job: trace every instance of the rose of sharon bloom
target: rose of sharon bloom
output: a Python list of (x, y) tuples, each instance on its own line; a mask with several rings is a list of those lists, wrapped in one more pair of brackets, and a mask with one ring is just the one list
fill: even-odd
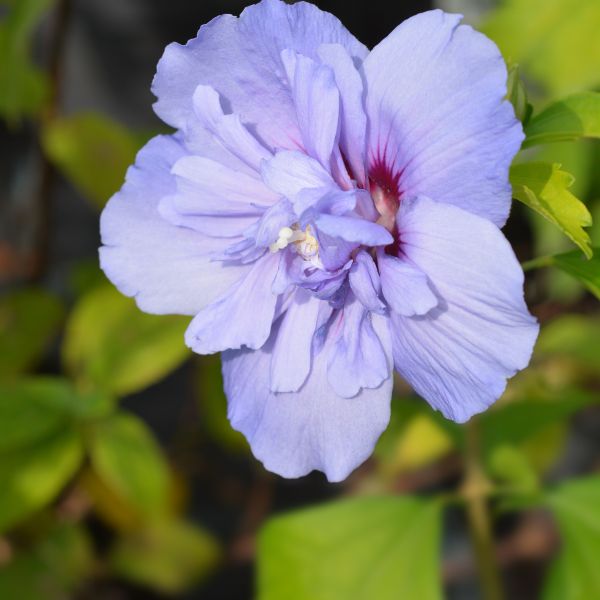
[(506, 67), (495, 44), (460, 21), (460, 16), (433, 10), (406, 20), (370, 52), (335, 17), (309, 4), (265, 0), (244, 10), (239, 18), (225, 14), (208, 23), (188, 45), (170, 44), (159, 63), (153, 86), (156, 113), (177, 132), (152, 139), (139, 154), (122, 189), (110, 200), (102, 216), (101, 264), (109, 278), (145, 312), (193, 315), (185, 341), (198, 354), (221, 352), (230, 423), (246, 436), (256, 457), (271, 471), (293, 478), (317, 469), (338, 482), (368, 457), (389, 419), (394, 368), (430, 405), (458, 423), (489, 407), (505, 390), (506, 380), (528, 364), (538, 329), (523, 300), (523, 273), (502, 231), (512, 202), (507, 170), (523, 139), (522, 129), (506, 99)]

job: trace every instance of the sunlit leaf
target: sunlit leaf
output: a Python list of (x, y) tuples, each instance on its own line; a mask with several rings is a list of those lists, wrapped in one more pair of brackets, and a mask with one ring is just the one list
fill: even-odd
[(490, 19), (482, 30), (498, 44), (506, 59), (520, 64), (524, 71), (540, 82), (555, 96), (596, 87), (600, 82), (600, 4), (597, 0), (505, 0), (496, 11), (492, 12)]
[(0, 300), (0, 379), (20, 374), (31, 368), (40, 359), (53, 337), (57, 334), (64, 312), (60, 301), (54, 296), (40, 289), (30, 288), (4, 295)]
[(396, 600), (400, 598), (427, 600), (442, 599), (439, 559), (440, 548), (441, 506), (438, 502), (405, 497), (367, 497), (340, 501), (320, 507), (302, 510), (272, 519), (260, 533), (258, 548), (258, 600), (371, 600)]
[(160, 520), (148, 524), (147, 528), (143, 529), (121, 539), (116, 544), (109, 557), (110, 564), (115, 573), (122, 577), (141, 585), (169, 594), (181, 593), (200, 581), (213, 570), (219, 558), (219, 548), (215, 540), (204, 530), (179, 520)]
[(46, 75), (32, 63), (30, 55), (31, 35), (41, 17), (55, 0), (20, 0), (9, 5), (8, 14), (0, 24), (0, 91), (0, 114), (11, 122), (19, 120), (22, 116), (34, 114), (40, 109), (47, 95), (48, 84)]
[(392, 444), (387, 448), (387, 453), (382, 451), (383, 446), (379, 446), (377, 454), (380, 460), (383, 472), (390, 476), (422, 468), (434, 462), (444, 456), (454, 448), (453, 438), (433, 419), (429, 415), (422, 413), (410, 418), (403, 429), (398, 434)]
[(104, 116), (97, 114), (81, 114), (73, 116), (57, 119), (48, 124), (43, 135), (44, 150), (48, 156), (83, 195), (91, 200), (101, 209), (106, 202), (122, 186), (128, 166), (132, 164), (140, 144), (136, 136), (117, 123)]
[(161, 379), (178, 366), (190, 355), (185, 345), (183, 335), (189, 321), (185, 317), (148, 315), (139, 310), (132, 299), (125, 297), (110, 285), (95, 286), (74, 308), (67, 325), (63, 349), (63, 359), (68, 371), (80, 382), (121, 395), (140, 390)]
[(589, 235), (583, 228), (591, 225), (592, 221), (591, 216), (586, 206), (573, 195), (569, 190), (574, 178), (568, 173), (562, 170), (559, 165), (533, 162), (514, 165), (510, 171), (510, 178), (513, 188), (513, 196), (540, 214), (560, 228), (588, 257), (592, 257), (592, 252)]
[(553, 103), (540, 113), (530, 120), (526, 128), (526, 139), (523, 143), (523, 147), (556, 142), (575, 140), (583, 137), (600, 138), (600, 93), (592, 92), (583, 92)]
[(4, 453), (0, 457), (0, 531), (6, 530), (53, 500), (78, 469), (83, 459), (83, 445), (78, 433), (73, 427), (66, 427), (28, 446)]
[(65, 524), (56, 527), (32, 547), (26, 550), (18, 550), (8, 563), (0, 568), (0, 598), (26, 600), (63, 600), (71, 595), (84, 580), (91, 575), (93, 564), (91, 543), (85, 531), (78, 525)]
[(97, 425), (89, 436), (88, 447), (93, 468), (106, 485), (142, 514), (151, 516), (165, 512), (168, 502), (169, 470), (160, 449), (151, 432), (143, 422), (135, 416), (124, 413), (119, 413)]
[(584, 479), (571, 481), (563, 484), (548, 494), (545, 501), (557, 519), (562, 539), (562, 545), (557, 558), (551, 567), (543, 594), (544, 600), (587, 600), (600, 597), (600, 570), (596, 567), (600, 549), (600, 476), (593, 476)]

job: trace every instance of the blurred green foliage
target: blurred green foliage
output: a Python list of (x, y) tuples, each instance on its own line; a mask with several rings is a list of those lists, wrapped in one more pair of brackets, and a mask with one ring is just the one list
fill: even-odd
[[(480, 446), (473, 450), (469, 428), (447, 421), (401, 387), (394, 396), (390, 425), (379, 441), (373, 458), (341, 492), (356, 495), (269, 519), (257, 536), (257, 595), (260, 600), (442, 599), (442, 558), (443, 516), (448, 507), (468, 508), (474, 494), (499, 511), (548, 510), (552, 515), (563, 544), (550, 561), (543, 600), (592, 600), (600, 597), (600, 579), (596, 565), (600, 547), (600, 478), (593, 474), (550, 485), (549, 474), (563, 453), (572, 418), (599, 405), (600, 378), (600, 318), (584, 289), (600, 299), (600, 229), (591, 227), (592, 215), (600, 217), (600, 150), (600, 3), (596, 0), (505, 0), (482, 27), (499, 45), (511, 66), (507, 93), (528, 136), (511, 172), (513, 189), (533, 227), (533, 259), (524, 266), (534, 272), (532, 295), (541, 315), (547, 314), (547, 297), (560, 300), (551, 321), (545, 320), (531, 367), (512, 380), (502, 400), (475, 421)], [(164, 595), (181, 594), (214, 572), (224, 555), (223, 544), (184, 515), (187, 482), (174, 469), (164, 448), (141, 418), (121, 408), (120, 399), (155, 384), (191, 358), (182, 341), (187, 318), (146, 314), (106, 282), (95, 261), (74, 266), (70, 305), (40, 287), (27, 287), (2, 295), (0, 305), (0, 598), (29, 600), (70, 598), (96, 578), (120, 578)], [(0, 116), (12, 126), (30, 118), (39, 131), (42, 151), (68, 181), (99, 210), (117, 190), (145, 137), (96, 112), (54, 117), (47, 110), (52, 91), (48, 74), (31, 60), (32, 36), (53, 0), (3, 0), (9, 14), (0, 24)], [(193, 374), (203, 434), (237, 459), (249, 451), (245, 439), (228, 425), (218, 357), (194, 358)], [(451, 477), (432, 480), (442, 493), (421, 494), (420, 476), (438, 471)], [(467, 487), (473, 452), (479, 462), (480, 487)], [(104, 537), (100, 544), (90, 523), (102, 523)], [(56, 372), (55, 356), (59, 355), (63, 374), (51, 376), (41, 373)]]

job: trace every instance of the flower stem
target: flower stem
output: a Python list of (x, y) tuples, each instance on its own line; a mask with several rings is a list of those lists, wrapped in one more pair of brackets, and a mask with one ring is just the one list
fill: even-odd
[(503, 595), (501, 580), (496, 561), (491, 521), (488, 504), (488, 497), (492, 487), (485, 474), (481, 460), (480, 433), (478, 420), (475, 416), (466, 425), (465, 470), (465, 478), (462, 489), (462, 494), (465, 501), (470, 532), (484, 598), (488, 600), (503, 600)]
[(539, 268), (548, 267), (553, 264), (553, 256), (543, 256), (524, 262), (520, 265), (525, 272), (535, 269)]

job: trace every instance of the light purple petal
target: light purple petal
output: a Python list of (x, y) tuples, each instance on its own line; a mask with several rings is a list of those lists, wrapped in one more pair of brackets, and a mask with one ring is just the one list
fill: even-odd
[(359, 185), (366, 185), (365, 170), (366, 131), (367, 123), (363, 100), (364, 91), (361, 77), (354, 64), (353, 59), (345, 48), (338, 44), (324, 44), (319, 47), (318, 53), (322, 61), (333, 70), (337, 86), (340, 92), (341, 112), (340, 147), (350, 166)]
[(163, 219), (178, 230), (189, 229), (205, 236), (218, 239), (243, 237), (244, 231), (256, 222), (257, 215), (239, 215), (233, 214), (216, 216), (181, 213), (176, 206), (182, 200), (178, 194), (162, 198), (158, 204), (158, 212)]
[(373, 328), (371, 313), (365, 309), (361, 303), (356, 300), (348, 301), (340, 313), (339, 322), (332, 324), (332, 329), (339, 328), (338, 337), (330, 351), (328, 369), (328, 380), (333, 389), (341, 396), (351, 398), (366, 388), (376, 388), (391, 377), (391, 343), (387, 329), (387, 318), (381, 317), (382, 323), (386, 330), (385, 340), (381, 340)]
[(425, 195), (435, 200), (452, 204), (489, 219), (499, 226), (504, 225), (510, 209), (511, 189), (508, 179), (508, 169), (523, 139), (522, 129), (509, 102), (505, 100), (507, 72), (503, 58), (494, 43), (468, 26), (458, 26), (460, 15), (450, 15), (438, 10), (420, 14), (405, 21), (375, 47), (364, 62), (364, 74), (367, 84), (367, 112), (370, 124), (368, 143), (371, 163), (381, 160), (397, 174), (401, 173), (400, 189), (407, 196)]
[(462, 422), (491, 405), (504, 391), (507, 379), (527, 366), (539, 328), (534, 318), (529, 314), (523, 298), (523, 272), (509, 244), (497, 227), (488, 221), (456, 207), (422, 198), (403, 204), (398, 220), (405, 254), (429, 277), (442, 299), (440, 306), (426, 315), (410, 318), (392, 314), (392, 336), (395, 367), (421, 396), (448, 418)]
[(393, 243), (393, 238), (389, 232), (382, 226), (363, 219), (358, 217), (329, 215), (330, 214), (320, 214), (314, 219), (319, 231), (323, 232), (330, 236), (335, 237), (348, 242), (359, 243), (368, 246), (383, 246)]
[(431, 287), (427, 276), (424, 272), (404, 258), (397, 258), (379, 250), (378, 259), (383, 296), (392, 310), (400, 315), (409, 316), (424, 315), (438, 305), (439, 301)]
[(259, 351), (229, 351), (223, 354), (224, 383), (229, 405), (229, 417), (233, 427), (246, 436), (256, 457), (263, 462), (266, 469), (288, 478), (300, 477), (316, 469), (325, 473), (329, 481), (340, 481), (370, 456), (377, 440), (389, 422), (392, 377), (375, 389), (366, 389), (353, 398), (343, 398), (335, 394), (327, 380), (327, 360), (329, 341), (314, 358), (311, 371), (304, 385), (295, 393), (272, 393), (269, 388), (269, 374), (274, 334), (268, 344)]
[(298, 289), (292, 302), (283, 317), (273, 347), (270, 368), (270, 391), (275, 392), (295, 392), (301, 387), (309, 373), (311, 365), (311, 350), (313, 337), (317, 326), (321, 305), (326, 304), (305, 290)]
[(178, 198), (176, 202), (176, 209), (183, 214), (247, 214), (258, 215), (278, 201), (279, 197), (263, 184), (261, 179), (233, 169), (207, 158), (196, 156), (185, 156), (177, 161), (171, 171), (177, 178)]
[(263, 179), (267, 186), (276, 192), (284, 196), (294, 203), (301, 192), (307, 189), (319, 190), (321, 194), (317, 198), (328, 190), (337, 188), (331, 176), (318, 161), (300, 152), (294, 151), (283, 151), (275, 154), (273, 158), (262, 163), (261, 171)]
[(382, 313), (385, 311), (386, 307), (380, 298), (381, 288), (380, 277), (375, 264), (370, 254), (363, 250), (358, 253), (354, 260), (348, 276), (350, 286), (355, 296), (362, 304), (366, 308), (373, 312)]
[(208, 354), (231, 349), (237, 349), (243, 346), (254, 349), (259, 348), (265, 343), (269, 336), (277, 302), (277, 296), (270, 290), (278, 268), (279, 256), (267, 255), (254, 263), (243, 280), (239, 282), (225, 295), (200, 311), (191, 322), (185, 334), (185, 342), (195, 353)]
[(255, 125), (258, 136), (272, 147), (287, 148), (298, 148), (301, 138), (296, 121), (295, 110), (280, 55), (282, 50), (289, 49), (316, 60), (318, 47), (324, 43), (338, 43), (345, 47), (351, 56), (361, 58), (367, 54), (367, 49), (351, 35), (335, 17), (308, 3), (289, 5), (278, 0), (266, 0), (245, 9), (238, 19), (229, 15), (218, 17), (200, 29), (197, 37), (184, 46), (177, 44), (168, 45), (159, 64), (152, 88), (158, 99), (154, 109), (164, 121), (175, 127), (184, 128), (192, 109), (191, 98), (198, 84), (210, 85), (227, 100), (232, 112), (238, 114), (243, 122)]
[(179, 139), (171, 136), (159, 136), (150, 141), (138, 154), (135, 165), (129, 169), (124, 187), (111, 198), (101, 216), (101, 234), (103, 246), (100, 250), (100, 263), (107, 276), (123, 294), (134, 297), (143, 311), (160, 314), (173, 313), (193, 315), (220, 295), (245, 274), (247, 266), (224, 266), (209, 259), (212, 253), (224, 250), (231, 241), (207, 237), (191, 230), (177, 228), (161, 217), (158, 211), (158, 204), (163, 197), (175, 192), (175, 180), (170, 173), (173, 164), (185, 154)]
[(305, 56), (287, 49), (282, 51), (282, 59), (290, 85), (299, 128), (301, 133), (303, 146), (308, 155), (319, 161), (324, 167), (329, 168), (331, 155), (338, 138), (340, 103), (339, 93), (333, 72), (328, 66), (320, 64)]
[(260, 165), (262, 161), (270, 158), (271, 154), (243, 124), (237, 114), (225, 114), (221, 105), (218, 93), (209, 86), (199, 85), (194, 92), (193, 97), (194, 115), (192, 119), (194, 123), (194, 128), (198, 125), (204, 128), (217, 139), (233, 154), (255, 171), (260, 171)]

